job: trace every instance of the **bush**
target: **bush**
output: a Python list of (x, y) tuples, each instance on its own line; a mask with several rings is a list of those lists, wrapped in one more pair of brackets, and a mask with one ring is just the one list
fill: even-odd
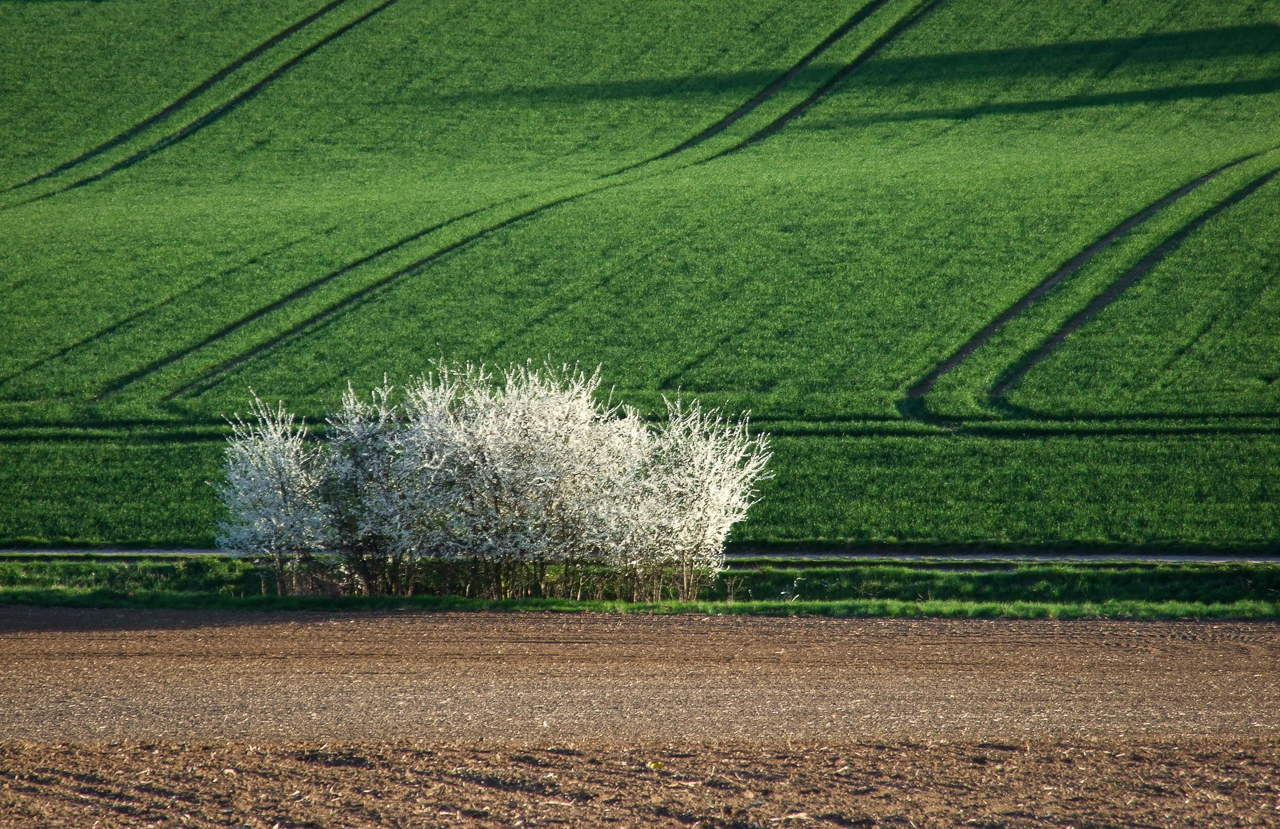
[(305, 445), (306, 424), (295, 425), (295, 418), (282, 407), (272, 410), (255, 397), (252, 412), (255, 422), (246, 423), (237, 414), (226, 453), (225, 479), (218, 490), (222, 503), (232, 518), (219, 526), (218, 544), (224, 548), (253, 554), (274, 568), (278, 590), (285, 593), (287, 574), (295, 579), (305, 568), (310, 556), (322, 544), (324, 525), (319, 489), (322, 455), (316, 448)]
[(766, 436), (751, 437), (746, 419), (732, 422), (716, 410), (669, 401), (666, 422), (651, 426), (629, 407), (597, 403), (601, 374), (513, 366), (498, 377), (472, 365), (457, 370), (445, 363), (397, 396), (386, 382), (364, 401), (349, 388), (322, 441), (314, 441), (282, 406), (271, 410), (255, 397), (252, 424), (235, 419), (220, 493), (229, 517), (220, 526), (220, 545), (270, 561), (280, 590), (314, 589), (327, 584), (343, 592), (409, 594), (426, 582), (439, 587), (440, 564), (447, 564), (462, 592), (504, 598), (526, 595), (580, 597), (584, 590), (660, 600), (669, 586), (683, 599), (692, 599), (723, 566), (723, 545), (733, 524), (745, 517), (770, 456)]

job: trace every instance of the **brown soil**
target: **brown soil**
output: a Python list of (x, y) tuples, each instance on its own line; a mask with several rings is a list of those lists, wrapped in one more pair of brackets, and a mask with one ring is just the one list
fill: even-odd
[(638, 823), (767, 826), (831, 823), (848, 826), (1039, 825), (1081, 826), (1280, 825), (1280, 670), (1280, 627), (1268, 624), (839, 620), (512, 614), (293, 614), (0, 609), (0, 825), (82, 825), (398, 826)]
[(425, 826), (646, 825), (723, 827), (836, 826), (1062, 826), (1276, 826), (1280, 753), (1273, 745), (1198, 743), (1193, 745), (953, 744), (854, 744), (838, 747), (778, 748), (679, 746), (624, 747), (585, 745), (546, 748), (378, 744), (45, 746), (0, 744), (0, 826), (232, 826)]

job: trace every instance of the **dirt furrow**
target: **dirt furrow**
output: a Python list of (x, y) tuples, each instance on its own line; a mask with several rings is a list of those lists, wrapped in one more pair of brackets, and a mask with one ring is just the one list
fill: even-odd
[(790, 619), (547, 614), (289, 613), (82, 610), (9, 607), (0, 611), (0, 827), (15, 826), (601, 826), (1003, 826), (1274, 826), (1280, 805), (1279, 626), (1269, 624)]
[(883, 743), (783, 747), (575, 744), (504, 747), (416, 742), (58, 745), (0, 744), (0, 827), (57, 826), (276, 826), (653, 826), (752, 829), (759, 827), (1155, 827), (1276, 826), (1280, 753), (1274, 743), (1182, 740), (1177, 742)]

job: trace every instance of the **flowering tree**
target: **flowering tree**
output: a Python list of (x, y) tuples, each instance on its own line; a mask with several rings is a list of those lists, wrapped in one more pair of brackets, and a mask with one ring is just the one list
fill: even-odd
[[(409, 387), (398, 405), (386, 383), (365, 403), (349, 388), (340, 411), (329, 418), (328, 438), (316, 451), (302, 448), (302, 433), (251, 456), (238, 444), (256, 438), (250, 427), (237, 427), (228, 456), (228, 472), (251, 457), (259, 464), (293, 463), (306, 477), (320, 520), (308, 525), (310, 549), (339, 554), (345, 573), (359, 592), (410, 592), (420, 561), (465, 562), (482, 570), (489, 594), (499, 597), (547, 594), (549, 568), (556, 569), (564, 595), (581, 593), (583, 567), (608, 567), (646, 585), (658, 599), (670, 574), (681, 599), (694, 598), (707, 579), (723, 567), (723, 547), (731, 526), (745, 516), (769, 458), (767, 438), (749, 436), (746, 421), (731, 422), (718, 411), (669, 402), (667, 423), (652, 428), (633, 409), (599, 401), (600, 372), (516, 366), (496, 377), (481, 367), (453, 368), (444, 362)], [(286, 415), (259, 407), (260, 431), (276, 428)], [(228, 546), (238, 549), (258, 543), (258, 536), (228, 537)], [(245, 501), (223, 498), (234, 515)], [(269, 458), (271, 447), (284, 455)]]
[(524, 568), (532, 568), (536, 592), (542, 591), (547, 564), (576, 564), (602, 558), (611, 541), (607, 500), (618, 495), (642, 467), (650, 435), (634, 411), (599, 405), (594, 401), (600, 384), (599, 371), (590, 376), (564, 369), (557, 373), (522, 367), (509, 368), (498, 382), (482, 368), (467, 367), (457, 372), (442, 364), (439, 373), (423, 379), (408, 393), (406, 442), (419, 466), (430, 471), (422, 489), (424, 514), (432, 515), (422, 546), (445, 558), (482, 561), (500, 595), (508, 594), (507, 586)]
[(343, 397), (340, 411), (328, 418), (329, 429), (324, 452), (320, 456), (321, 493), (324, 505), (322, 548), (340, 554), (344, 574), (361, 594), (411, 594), (417, 561), (422, 551), (412, 543), (414, 521), (422, 519), (418, 512), (419, 491), (424, 483), (405, 456), (404, 428), (397, 407), (390, 402), (394, 388), (384, 381), (384, 385), (373, 390), (369, 404), (359, 399), (350, 385)]
[(225, 479), (217, 490), (230, 518), (220, 523), (217, 543), (224, 548), (248, 552), (268, 562), (275, 570), (277, 591), (287, 593), (286, 576), (292, 565), (303, 563), (320, 544), (323, 523), (317, 471), (317, 449), (307, 446), (305, 424), (295, 425), (295, 418), (280, 404), (274, 411), (255, 396), (251, 410), (255, 421), (247, 423), (236, 414), (229, 439), (224, 467)]
[(703, 410), (697, 400), (686, 408), (678, 401), (667, 401), (668, 419), (657, 431), (643, 488), (642, 509), (633, 519), (634, 525), (647, 533), (646, 544), (638, 547), (650, 568), (674, 568), (680, 600), (693, 600), (707, 579), (722, 570), (724, 563), (724, 544), (733, 525), (744, 518), (754, 499), (754, 484), (764, 477), (769, 455), (767, 437), (750, 437), (747, 419), (734, 423), (727, 420), (719, 410)]

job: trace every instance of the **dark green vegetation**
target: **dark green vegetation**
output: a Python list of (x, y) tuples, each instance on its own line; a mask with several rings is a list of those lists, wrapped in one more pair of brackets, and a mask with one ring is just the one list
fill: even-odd
[(1230, 565), (1093, 563), (1089, 564), (897, 564), (877, 563), (796, 565), (763, 561), (737, 563), (720, 577), (700, 602), (644, 603), (604, 600), (523, 599), (496, 602), (455, 596), (367, 597), (275, 596), (270, 573), (242, 560), (216, 556), (130, 557), (108, 556), (0, 556), (0, 603), (54, 606), (277, 609), (388, 609), (467, 610), (482, 609), (580, 611), (748, 613), (778, 615), (998, 617), (1009, 618), (1215, 618), (1280, 619), (1280, 566), (1239, 563)]
[(532, 357), (602, 366), (619, 397), (650, 411), (676, 389), (753, 414), (778, 439), (774, 478), (738, 540), (1274, 549), (1280, 536), (1280, 329), (1275, 322), (1280, 249), (1280, 24), (1280, 1), (878, 0), (868, 3), (521, 2), (473, 5), (452, 0), (212, 1), (170, 8), (135, 0), (0, 3), (0, 139), (0, 332), (0, 538), (15, 542), (209, 544), (222, 415), (245, 407), (249, 386), (315, 418), (346, 387), (421, 371), (436, 356), (503, 364)]
[(242, 596), (261, 592), (263, 574), (248, 560), (211, 555), (162, 557), (148, 556), (131, 557), (57, 556), (17, 556), (0, 556), (0, 591), (45, 591), (52, 594), (63, 591), (71, 598), (97, 596), (100, 600), (125, 599), (142, 596), (173, 595), (201, 596), (210, 599)]

